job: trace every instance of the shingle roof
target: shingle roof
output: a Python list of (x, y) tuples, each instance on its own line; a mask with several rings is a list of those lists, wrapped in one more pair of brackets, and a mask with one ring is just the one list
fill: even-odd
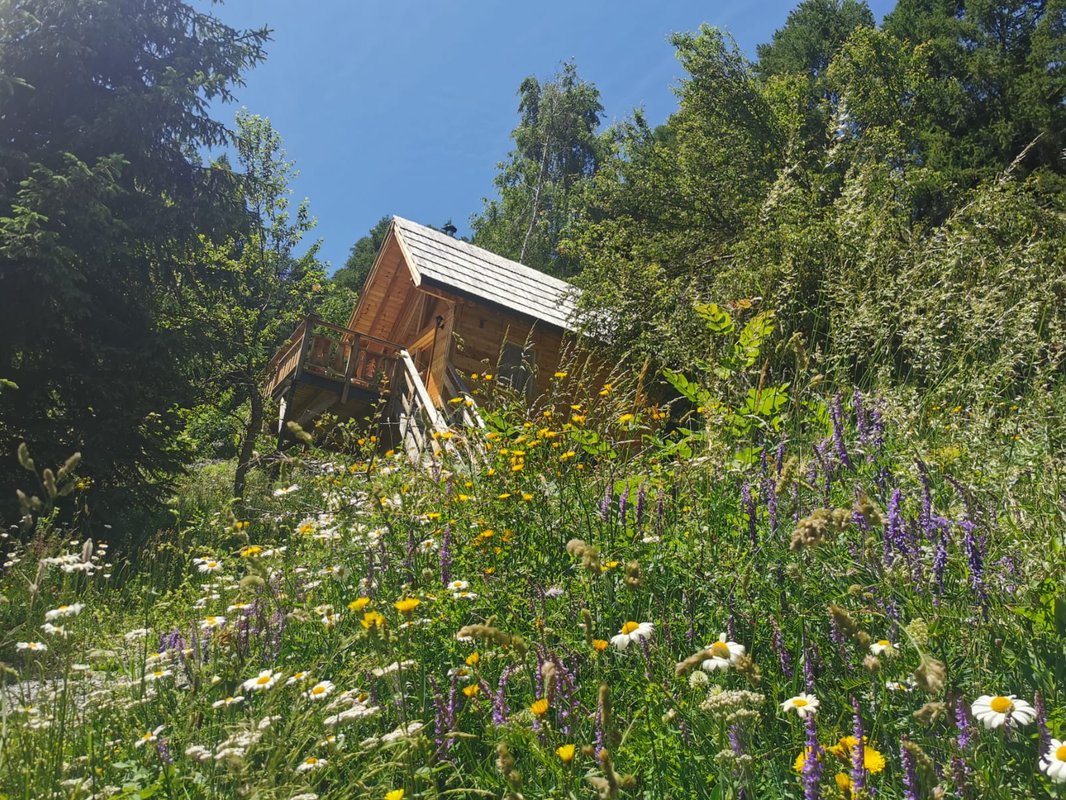
[(444, 287), (451, 288), (534, 318), (565, 330), (573, 330), (573, 318), (578, 290), (566, 282), (428, 227), (394, 215), (395, 230), (411, 259), (417, 285), (426, 278)]

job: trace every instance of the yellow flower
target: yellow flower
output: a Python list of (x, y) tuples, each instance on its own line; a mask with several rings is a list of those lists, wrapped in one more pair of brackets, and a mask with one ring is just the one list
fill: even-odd
[(599, 639), (593, 639), (592, 644), (593, 648), (598, 651), (605, 651), (609, 644), (608, 640)]
[[(864, 768), (872, 774), (879, 773), (885, 769), (886, 761), (883, 755), (877, 750), (869, 745), (864, 736)], [(848, 760), (852, 759), (854, 750), (858, 740), (852, 736), (847, 736), (840, 739), (837, 745), (830, 749), (835, 755)]]
[(571, 417), (571, 421), (575, 424), (581, 424), (585, 422), (587, 418), (586, 415), (580, 414), (573, 414)]
[(387, 792), (384, 797), (384, 800), (403, 800), (406, 791), (402, 788)]
[(416, 607), (422, 602), (416, 598), (405, 598), (395, 602), (394, 606), (398, 612), (406, 614), (413, 612)]
[(477, 684), (471, 684), (463, 688), (463, 694), (468, 698), (472, 698), (476, 696), (480, 691), (480, 686)]
[(575, 746), (572, 744), (566, 744), (557, 748), (555, 752), (563, 763), (567, 765), (571, 763), (575, 755)]
[(566, 378), (568, 374), (567, 371), (560, 370), (554, 373), (554, 378), (559, 380)]
[(574, 458), (576, 455), (576, 451), (570, 450), (560, 455), (559, 460), (564, 461)]
[(618, 418), (618, 424), (622, 425), (630, 423), (634, 420), (634, 415), (631, 413), (627, 413), (622, 415)]
[(348, 609), (354, 612), (357, 612), (362, 610), (371, 602), (369, 597), (362, 596), (352, 601), (348, 604)]
[(532, 494), (528, 493), (523, 493), (522, 496), (523, 501), (528, 502), (532, 501), (534, 499)]
[(256, 556), (263, 552), (263, 547), (256, 545), (249, 545), (244, 547), (239, 551), (239, 555), (243, 558), (248, 558)]
[(850, 796), (851, 781), (849, 775), (844, 772), (839, 772), (833, 777), (843, 796), (847, 797)]
[(512, 496), (511, 493), (506, 493), (506, 492), (498, 495), (498, 499), (500, 500), (504, 500), (508, 499)]
[(361, 621), (361, 625), (367, 630), (374, 629), (382, 629), (385, 625), (385, 619), (382, 614), (375, 611), (370, 611), (365, 613)]
[(545, 698), (541, 698), (536, 700), (530, 705), (530, 709), (534, 715), (539, 716), (546, 714), (549, 708), (549, 701)]
[(468, 656), (465, 660), (465, 663), (469, 666), (475, 666), (479, 663), (480, 659), (479, 653), (475, 651)]

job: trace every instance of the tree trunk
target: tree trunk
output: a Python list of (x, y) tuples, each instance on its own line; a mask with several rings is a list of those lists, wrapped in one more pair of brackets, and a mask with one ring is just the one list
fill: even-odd
[(246, 486), (247, 477), (254, 452), (255, 442), (263, 424), (264, 408), (263, 399), (257, 384), (253, 381), (247, 384), (248, 396), (250, 404), (250, 415), (246, 428), (240, 454), (237, 463), (234, 482), (233, 495), (236, 501), (240, 502), (243, 498)]

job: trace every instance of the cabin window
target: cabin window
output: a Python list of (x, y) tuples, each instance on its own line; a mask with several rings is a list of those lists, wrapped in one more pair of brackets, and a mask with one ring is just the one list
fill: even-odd
[(534, 351), (521, 345), (510, 343), (505, 343), (501, 355), (498, 373), (498, 381), (511, 387), (520, 393), (530, 394), (532, 388), (531, 376), (536, 364)]

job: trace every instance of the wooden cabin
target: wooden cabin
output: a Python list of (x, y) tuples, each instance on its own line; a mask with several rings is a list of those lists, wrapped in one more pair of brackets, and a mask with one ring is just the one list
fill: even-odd
[(489, 372), (531, 399), (544, 392), (559, 363), (564, 337), (573, 330), (576, 289), (563, 281), (423, 225), (395, 216), (346, 327), (331, 325), (312, 316), (305, 320), (271, 362), (268, 392), (280, 402), (279, 434), (284, 435), (287, 421), (295, 421), (304, 426), (326, 411), (342, 419), (377, 414), (390, 444), (402, 444), (413, 457), (433, 444), (432, 432), (445, 430), (452, 412), (464, 415), (463, 423), (481, 423), (468, 404), (448, 404), (453, 397), (470, 397), (466, 382), (470, 374)]

